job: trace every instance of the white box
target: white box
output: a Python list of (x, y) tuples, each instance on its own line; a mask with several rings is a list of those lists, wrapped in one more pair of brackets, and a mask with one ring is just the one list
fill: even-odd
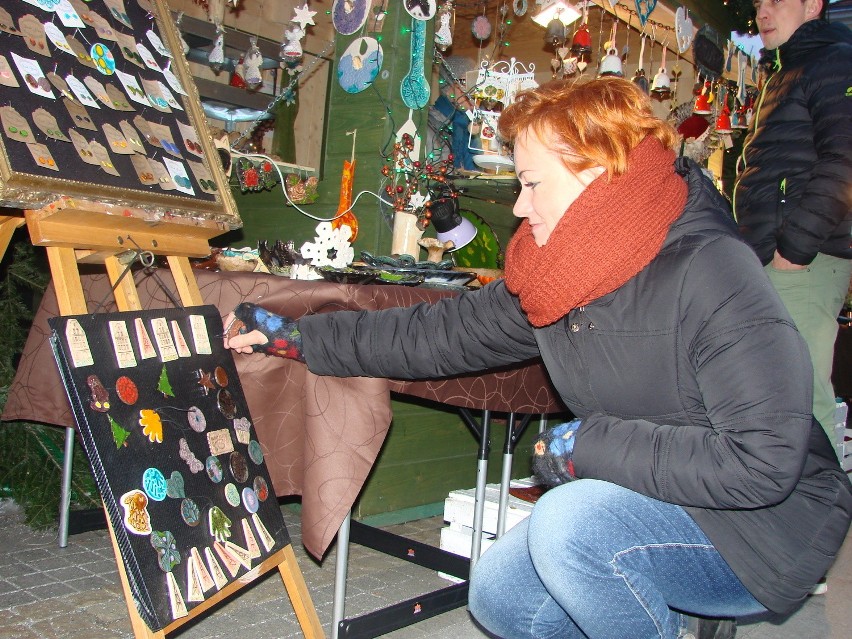
[[(440, 544), (441, 549), (470, 559), (473, 534), (473, 525), (475, 498), (475, 488), (452, 491), (445, 501), (444, 520), (448, 525), (441, 529)], [(483, 528), (481, 540), (481, 552), (485, 552), (495, 541), (498, 517), (500, 488), (499, 484), (487, 484), (485, 492), (485, 501), (483, 515)], [(530, 515), (534, 504), (509, 495), (507, 504), (505, 530), (508, 530)], [(526, 488), (537, 484), (534, 478), (511, 481), (510, 487)], [(439, 576), (454, 582), (462, 581), (439, 571)]]
[[(451, 491), (445, 501), (444, 516), (444, 522), (473, 528), (475, 488)], [(494, 534), (497, 530), (500, 488), (499, 484), (487, 484), (485, 492), (485, 502), (483, 516), (483, 532)], [(531, 514), (533, 504), (509, 495), (506, 513), (506, 523), (505, 530), (509, 529)], [(510, 487), (526, 488), (535, 485), (535, 481), (531, 478), (517, 480), (512, 480)]]

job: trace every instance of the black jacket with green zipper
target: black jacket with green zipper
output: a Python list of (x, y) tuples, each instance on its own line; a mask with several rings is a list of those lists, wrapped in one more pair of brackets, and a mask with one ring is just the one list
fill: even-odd
[(734, 190), (734, 211), (744, 238), (755, 249), (764, 266), (772, 260), (775, 250), (792, 263), (807, 265), (820, 253), (848, 259), (852, 258), (852, 61), (852, 32), (843, 25), (813, 19), (799, 27), (788, 40), (772, 53), (773, 69), (758, 98), (752, 130), (745, 141), (739, 177)]
[(839, 465), (829, 440), (811, 414), (812, 378), (807, 349), (752, 250), (739, 237), (726, 202), (694, 163), (679, 159), (678, 167), (687, 177), (689, 193), (684, 212), (671, 228), (660, 253), (648, 266), (615, 291), (542, 328), (534, 328), (502, 280), (439, 302), (376, 312), (340, 312), (303, 317), (299, 322), (307, 366), (316, 374), (407, 379), (436, 378), (512, 365), (541, 356), (554, 386), (567, 407), (582, 420), (573, 452), (576, 475), (612, 482), (651, 497), (684, 506), (752, 594), (768, 609), (784, 613), (801, 601), (830, 566), (845, 537), (852, 512), (852, 486)]

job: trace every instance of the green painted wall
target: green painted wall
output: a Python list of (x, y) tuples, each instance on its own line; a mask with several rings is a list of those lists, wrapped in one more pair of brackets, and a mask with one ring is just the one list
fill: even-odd
[[(476, 481), (478, 442), (453, 408), (398, 397), (393, 400), (393, 422), (380, 456), (353, 511), (357, 518), (382, 518), (385, 522), (441, 513), (443, 501), (452, 490), (474, 487)], [(352, 137), (346, 133), (357, 128), (354, 192), (380, 191), (384, 156), (391, 153), (396, 131), (409, 116), (400, 96), (400, 79), (410, 70), (410, 18), (399, 3), (390, 3), (381, 40), (387, 77), (378, 77), (372, 88), (353, 95), (342, 91), (333, 72), (326, 112), (326, 143), (317, 203), (302, 207), (317, 217), (329, 218), (336, 214), (343, 163), (352, 153)], [(216, 246), (256, 247), (258, 240), (294, 239), (297, 247), (314, 237), (316, 223), (286, 204), (281, 189), (243, 194), (236, 187), (233, 192), (245, 227), (215, 239)], [(478, 180), (462, 180), (458, 185), (468, 189), (459, 204), (485, 219), (503, 250), (518, 221), (511, 215), (515, 182)], [(355, 247), (356, 257), (363, 250), (383, 255), (390, 251), (391, 231), (382, 216), (375, 196), (363, 195), (354, 209), (360, 225)], [(500, 482), (506, 421), (497, 416), (494, 420), (488, 482)], [(513, 477), (528, 476), (531, 442), (538, 429), (538, 418), (534, 418), (516, 449), (513, 467)], [(426, 109), (413, 113), (425, 141)], [(355, 37), (338, 37), (336, 60)], [(427, 43), (432, 44), (432, 23), (427, 31)], [(428, 65), (432, 54), (427, 50), (425, 57)]]

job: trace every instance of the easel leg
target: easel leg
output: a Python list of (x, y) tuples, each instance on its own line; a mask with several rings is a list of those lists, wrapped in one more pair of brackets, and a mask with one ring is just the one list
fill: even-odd
[(278, 568), (303, 632), (306, 639), (317, 639), (325, 637), (322, 627), (295, 556), (292, 545), (284, 547), (284, 559), (278, 566)]

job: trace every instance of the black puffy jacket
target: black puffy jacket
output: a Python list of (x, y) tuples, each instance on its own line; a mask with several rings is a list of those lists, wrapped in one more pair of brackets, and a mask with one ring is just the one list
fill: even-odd
[(784, 613), (800, 602), (831, 564), (846, 535), (852, 511), (852, 488), (825, 434), (811, 414), (812, 379), (807, 348), (751, 249), (739, 237), (724, 200), (695, 164), (688, 165), (689, 196), (683, 213), (671, 228), (659, 256), (616, 291), (573, 311), (550, 326), (534, 329), (502, 281), (432, 304), (374, 312), (340, 312), (303, 317), (299, 322), (307, 365), (316, 374), (401, 378), (434, 378), (510, 365), (541, 356), (557, 392), (582, 423), (575, 440), (574, 460), (577, 476), (609, 481), (660, 500), (684, 505), (750, 592), (768, 609)]
[(761, 91), (754, 116), (754, 128), (745, 141), (739, 177), (734, 188), (734, 211), (744, 238), (755, 249), (764, 266), (771, 261), (776, 248), (783, 257), (796, 264), (807, 265), (820, 253), (848, 259), (852, 258), (852, 94), (852, 32), (843, 25), (813, 19), (799, 27), (788, 41), (769, 54), (774, 58), (774, 69)]

